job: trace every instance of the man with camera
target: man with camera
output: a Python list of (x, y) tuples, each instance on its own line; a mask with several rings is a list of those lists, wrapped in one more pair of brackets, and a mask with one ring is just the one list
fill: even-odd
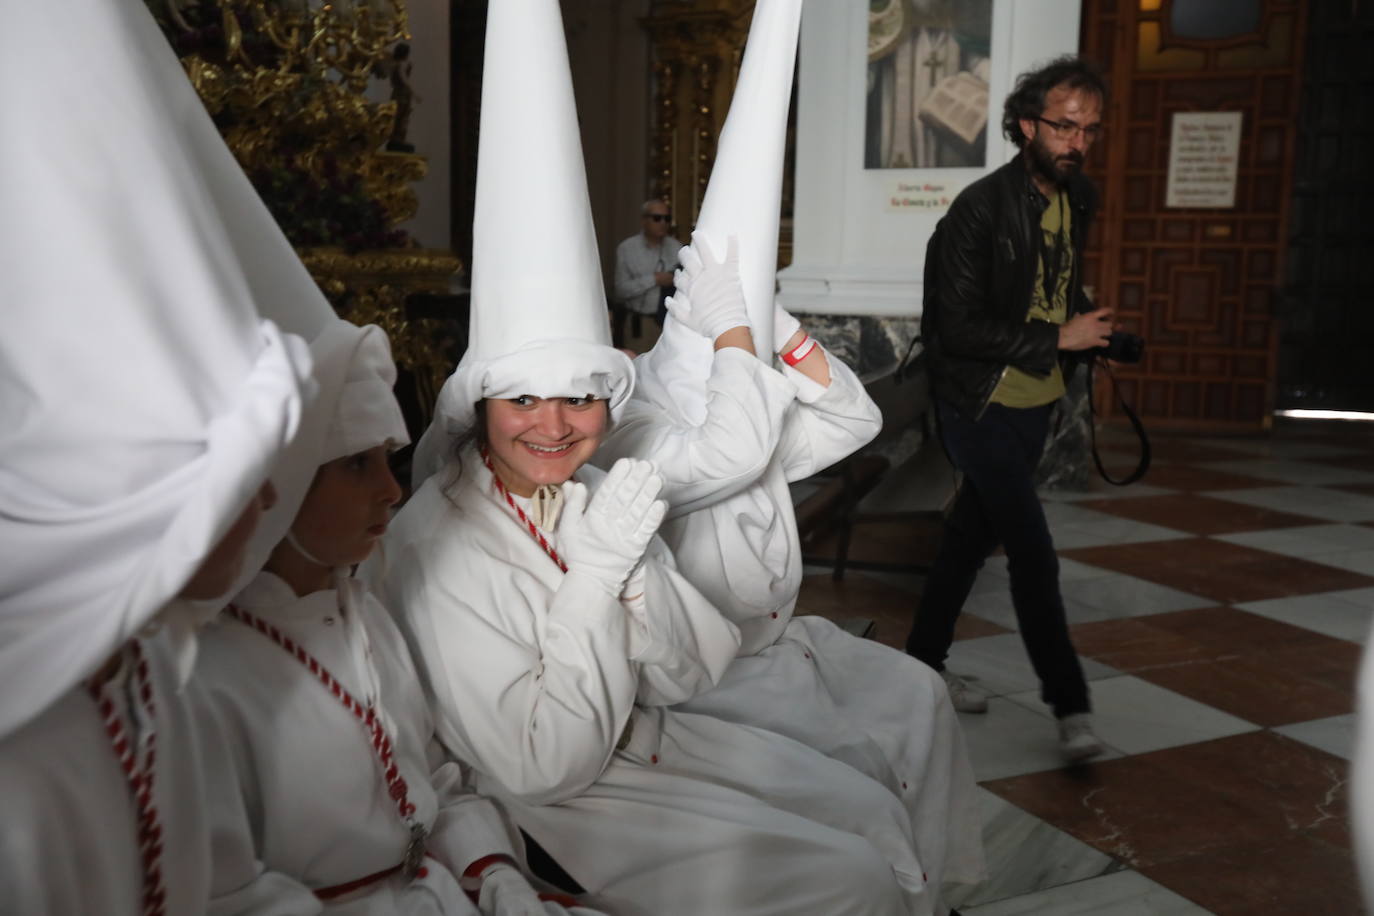
[(958, 615), (987, 556), (1001, 544), (1007, 554), (1012, 598), (1022, 639), (1058, 725), (1061, 750), (1069, 761), (1081, 761), (1104, 750), (1091, 728), (1089, 691), (1068, 630), (1058, 579), (1058, 560), (1034, 481), (1055, 402), (1064, 394), (1066, 378), (1108, 343), (1113, 328), (1111, 309), (1095, 307), (1082, 290), (1083, 251), (1097, 196), (1082, 172), (1085, 155), (1101, 132), (1106, 88), (1096, 70), (1075, 57), (1064, 57), (1020, 76), (1004, 107), (1002, 131), (1021, 151), (1011, 162), (961, 191), (938, 226), (926, 251), (922, 329), (940, 435), (962, 481), (907, 641), (907, 652), (944, 674), (956, 710), (985, 713), (988, 700), (944, 667)]

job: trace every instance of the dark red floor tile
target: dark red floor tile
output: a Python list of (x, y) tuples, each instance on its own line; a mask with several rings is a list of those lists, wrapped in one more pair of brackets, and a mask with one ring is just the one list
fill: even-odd
[(1351, 713), (1355, 707), (1353, 693), (1335, 687), (1309, 675), (1302, 656), (1283, 651), (1269, 653), (1264, 657), (1230, 657), (1169, 666), (1155, 667), (1135, 672), (1137, 676), (1149, 682), (1264, 727), (1272, 727)]
[(1211, 498), (1194, 493), (1128, 498), (1081, 501), (1078, 505), (1104, 513), (1200, 535), (1206, 535), (1265, 530), (1321, 524), (1324, 520), (1226, 500)]
[(1203, 596), (1220, 604), (1234, 604), (1264, 599), (1374, 586), (1374, 578), (1308, 561), (1206, 538), (1174, 540), (1062, 550), (1059, 555), (1092, 565), (1135, 576), (1173, 588)]
[(836, 583), (829, 574), (807, 576), (803, 580), (795, 614), (815, 614), (834, 621), (855, 617), (873, 619), (876, 627), (875, 638), (886, 645), (900, 649), (910, 628), (916, 596), (911, 592), (870, 579), (850, 571), (842, 581)]
[(1278, 838), (1256, 838), (1255, 842), (1210, 852), (1204, 856), (1189, 856), (1140, 869), (1145, 876), (1196, 903), (1218, 916), (1251, 916), (1255, 914), (1300, 914), (1315, 916), (1349, 916), (1363, 912), (1356, 869), (1349, 850), (1306, 836), (1290, 836)]
[(1169, 463), (1154, 463), (1141, 482), (1145, 484), (1174, 490), (1201, 491), (1244, 489), (1279, 486), (1283, 483), (1213, 469), (1193, 466), (1185, 463), (1173, 462)]
[(1210, 706), (1267, 727), (1350, 713), (1353, 708), (1353, 684), (1360, 658), (1361, 646), (1232, 608), (1219, 607), (1076, 625), (1071, 631), (1079, 653)]
[[(1134, 673), (1153, 668), (1196, 663), (1209, 660), (1213, 653), (1195, 640), (1168, 631), (1152, 624), (1152, 617), (1137, 617), (1071, 625), (1071, 634), (1077, 653), (1122, 671)], [(1204, 613), (1200, 610), (1185, 613)]]
[(1060, 829), (1148, 874), (1153, 867), (1194, 857), (1210, 858), (1263, 841), (1308, 838), (1340, 848), (1349, 848), (1345, 761), (1266, 731), (1118, 759), (1075, 770), (1048, 771), (986, 782), (983, 787)]

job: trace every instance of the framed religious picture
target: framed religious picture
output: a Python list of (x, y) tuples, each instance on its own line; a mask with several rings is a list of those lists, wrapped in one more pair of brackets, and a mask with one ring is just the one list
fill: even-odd
[(982, 168), (986, 163), (992, 11), (993, 0), (868, 0), (868, 50), (864, 165), (868, 169)]

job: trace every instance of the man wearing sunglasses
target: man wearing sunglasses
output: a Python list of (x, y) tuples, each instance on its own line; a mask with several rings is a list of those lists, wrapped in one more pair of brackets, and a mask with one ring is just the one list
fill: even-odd
[(670, 234), (672, 219), (668, 205), (660, 199), (650, 199), (641, 206), (641, 231), (617, 245), (614, 272), (614, 300), (621, 313), (615, 315), (612, 328), (619, 329), (625, 309), (633, 316), (633, 336), (639, 336), (640, 316), (648, 315), (655, 316), (661, 327), (666, 311), (664, 302), (673, 289), (673, 272), (678, 265), (678, 253), (683, 245)]
[(962, 191), (938, 225), (926, 252), (922, 329), (940, 433), (947, 452), (963, 477), (907, 643), (907, 651), (944, 674), (955, 709), (971, 713), (987, 712), (987, 699), (944, 668), (957, 618), (986, 557), (1000, 544), (1007, 554), (1012, 599), (1022, 639), (1041, 686), (1041, 695), (1058, 721), (1060, 748), (1070, 762), (1101, 754), (1104, 747), (1092, 731), (1087, 683), (1069, 634), (1058, 578), (1058, 560), (1033, 479), (1049, 429), (1050, 413), (1074, 370), (1112, 331), (1111, 309), (1095, 307), (1082, 290), (1082, 254), (1096, 195), (1082, 171), (1085, 156), (1100, 134), (1106, 89), (1095, 69), (1075, 57), (1063, 57), (1020, 77), (1004, 105), (1003, 132), (1021, 151), (1012, 161)]

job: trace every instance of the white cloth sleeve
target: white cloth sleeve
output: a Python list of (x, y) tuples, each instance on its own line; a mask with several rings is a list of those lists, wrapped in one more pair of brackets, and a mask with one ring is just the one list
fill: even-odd
[(495, 802), (474, 792), (470, 787), (470, 782), (459, 763), (445, 759), (443, 750), (438, 741), (432, 741), (429, 750), (432, 772), (432, 781), (438, 801), (438, 809), (427, 845), (427, 850), (456, 876), (461, 876), (471, 864), (488, 855), (506, 855), (516, 862), (523, 860), (514, 828), (502, 815)]
[(655, 461), (666, 483), (660, 496), (669, 503), (667, 518), (674, 518), (721, 501), (750, 486), (763, 474), (783, 433), (785, 416), (796, 398), (797, 386), (744, 350), (731, 347), (716, 351), (707, 383), (707, 404), (704, 422), (696, 426), (673, 418), (680, 415), (634, 397), (627, 403), (624, 414), (598, 452), (597, 463), (607, 467), (618, 457), (637, 457)]
[(853, 370), (818, 345), (829, 365), (831, 380), (830, 386), (821, 386), (797, 370), (778, 361), (783, 373), (796, 385), (798, 408), (789, 414), (777, 450), (788, 481), (792, 482), (806, 478), (852, 454), (873, 439), (882, 428), (882, 414)]
[(402, 626), (425, 675), (440, 741), (458, 757), (499, 780), (510, 794), (532, 804), (553, 804), (581, 793), (600, 776), (630, 715), (634, 701), (637, 672), (628, 658), (626, 615), (618, 600), (585, 577), (565, 576), (549, 602), (546, 587), (527, 572), (477, 551), (455, 554), (439, 548), (421, 562), (413, 546), (402, 551), (388, 579), (396, 586), (387, 603), (404, 611)]
[(740, 641), (739, 630), (678, 573), (670, 552), (659, 538), (655, 538), (648, 548), (642, 568), (642, 597), (625, 605), (642, 633), (634, 660), (639, 663), (638, 702), (647, 706), (665, 706), (682, 702), (714, 686), (737, 653)]

